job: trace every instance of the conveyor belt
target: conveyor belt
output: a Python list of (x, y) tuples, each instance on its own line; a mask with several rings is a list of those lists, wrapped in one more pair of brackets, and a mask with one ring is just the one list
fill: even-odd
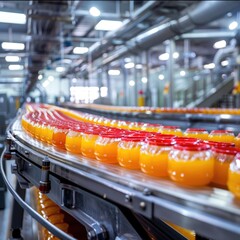
[[(78, 155), (71, 155), (62, 150), (57, 149), (33, 139), (22, 130), (18, 120), (12, 125), (10, 138), (11, 137), (13, 141), (13, 145), (17, 154), (23, 158), (27, 159), (29, 163), (20, 173), (35, 185), (39, 185), (40, 173), (36, 174), (34, 167), (41, 169), (43, 158), (47, 156), (50, 162), (50, 172), (55, 175), (67, 180), (69, 183), (95, 194), (105, 200), (125, 206), (135, 212), (144, 216), (150, 220), (159, 219), (170, 221), (189, 229), (193, 229), (203, 236), (213, 239), (240, 239), (240, 201), (235, 199), (229, 191), (212, 187), (193, 188), (181, 187), (166, 179), (158, 179), (147, 176), (139, 171), (129, 170), (124, 169), (117, 165), (109, 164), (103, 164), (93, 160), (88, 159)], [(57, 198), (61, 196), (53, 196)], [(61, 199), (57, 200), (61, 203)]]

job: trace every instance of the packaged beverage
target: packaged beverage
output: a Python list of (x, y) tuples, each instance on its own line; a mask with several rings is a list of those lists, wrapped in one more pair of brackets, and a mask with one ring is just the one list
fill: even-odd
[(228, 179), (227, 184), (228, 188), (236, 197), (240, 199), (240, 153), (238, 153), (235, 157), (231, 164), (230, 165), (228, 172)]
[(143, 143), (143, 144), (140, 151), (140, 163), (141, 171), (149, 175), (157, 177), (164, 177), (168, 176), (168, 156), (173, 144), (173, 142), (170, 137), (170, 139), (164, 139), (158, 138), (151, 138), (147, 139), (145, 143)]
[(214, 159), (211, 151), (210, 150), (210, 146), (205, 144), (199, 143), (191, 143), (187, 144), (175, 144), (169, 154), (168, 168), (168, 172), (171, 179), (176, 182), (182, 184), (192, 186), (200, 186), (207, 185), (212, 180), (214, 171)]
[(214, 176), (212, 180), (212, 182), (216, 184), (221, 186), (226, 187), (227, 185), (228, 172), (231, 161), (232, 162), (234, 158), (237, 153), (237, 149), (233, 147), (213, 147), (212, 150), (214, 158)]
[(236, 147), (240, 148), (240, 132), (235, 138), (234, 142)]
[(163, 126), (159, 131), (160, 133), (165, 134), (178, 136), (182, 136), (183, 134), (181, 130), (178, 126)]
[(66, 136), (69, 130), (70, 129), (66, 126), (62, 125), (63, 123), (62, 124), (58, 125), (60, 124), (54, 126), (53, 128), (52, 141), (52, 145), (55, 147), (62, 148), (60, 149), (65, 149), (65, 146)]
[(234, 143), (235, 137), (233, 132), (232, 131), (224, 130), (214, 130), (210, 132), (208, 139), (210, 141), (220, 142), (229, 143)]
[(76, 154), (80, 154), (81, 152), (82, 133), (83, 129), (81, 128), (77, 128), (73, 129), (70, 129), (67, 134), (66, 136), (65, 147), (68, 152)]
[(123, 136), (121, 141), (119, 142), (118, 147), (117, 156), (119, 165), (125, 168), (132, 169), (140, 169), (139, 159), (140, 153), (140, 149), (142, 145), (142, 142), (145, 138), (145, 136), (134, 136), (128, 135), (130, 136)]
[(160, 130), (163, 126), (159, 124), (156, 124), (144, 123), (141, 128), (142, 131), (153, 132), (159, 132)]
[(128, 129), (133, 130), (141, 130), (141, 129), (144, 124), (145, 123), (137, 122), (130, 122), (128, 125)]
[(208, 140), (208, 131), (204, 130), (206, 129), (196, 128), (189, 128), (184, 132), (184, 136), (187, 137), (195, 138), (203, 140)]

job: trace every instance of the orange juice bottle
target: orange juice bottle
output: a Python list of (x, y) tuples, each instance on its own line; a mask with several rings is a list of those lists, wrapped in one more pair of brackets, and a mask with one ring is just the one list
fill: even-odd
[(210, 141), (230, 143), (234, 143), (235, 137), (233, 132), (232, 131), (224, 130), (214, 130), (210, 132), (208, 139)]
[(235, 157), (231, 164), (230, 165), (228, 172), (228, 177), (227, 184), (228, 188), (236, 197), (240, 199), (240, 153), (238, 153)]
[(109, 163), (116, 163), (118, 162), (117, 158), (117, 154), (118, 144), (120, 142), (121, 138), (120, 132), (118, 131), (117, 130), (114, 134), (113, 130), (112, 132), (109, 132), (101, 133), (98, 137), (95, 144), (95, 149), (94, 153), (97, 160), (102, 162)]
[(189, 128), (184, 132), (184, 136), (187, 137), (195, 138), (203, 140), (208, 140), (208, 133), (205, 129), (197, 128)]
[(130, 122), (128, 125), (128, 129), (133, 130), (141, 130), (141, 129), (144, 124), (145, 123), (137, 122)]
[(53, 127), (52, 144), (55, 148), (56, 147), (60, 148), (65, 149), (65, 146), (66, 136), (68, 132), (69, 128), (65, 125), (56, 125)]
[(140, 152), (140, 158), (139, 162), (140, 162), (141, 171), (149, 175), (159, 177), (164, 177), (168, 176), (168, 156), (173, 144), (173, 142), (170, 137), (170, 139), (152, 138), (150, 138), (146, 140), (146, 141), (142, 146)]
[(169, 155), (168, 168), (168, 172), (171, 179), (176, 182), (181, 184), (193, 186), (200, 186), (207, 185), (212, 180), (214, 172), (214, 159), (210, 150), (210, 146), (205, 144), (199, 143), (189, 143), (187, 144), (179, 144), (174, 145), (172, 150), (170, 151)]
[(159, 132), (160, 130), (163, 126), (159, 124), (156, 124), (144, 123), (141, 128), (142, 131), (155, 132)]
[(230, 163), (232, 162), (234, 158), (237, 153), (237, 149), (233, 147), (213, 147), (212, 150), (214, 158), (214, 176), (212, 180), (212, 182), (218, 185), (225, 187), (227, 186), (228, 171)]
[(139, 159), (140, 155), (140, 151), (142, 144), (142, 142), (145, 138), (145, 136), (134, 136), (128, 135), (130, 136), (124, 136), (121, 141), (118, 145), (118, 147), (117, 156), (119, 165), (125, 168), (132, 169), (140, 169)]
[(83, 129), (79, 128), (74, 128), (69, 130), (66, 136), (65, 147), (68, 152), (72, 153), (79, 154), (81, 153), (81, 149), (82, 133)]
[(182, 136), (183, 134), (181, 130), (178, 126), (162, 126), (164, 127), (160, 128), (159, 132), (163, 134), (173, 135), (178, 136)]
[(236, 147), (240, 148), (240, 133), (235, 137), (235, 141), (234, 142)]

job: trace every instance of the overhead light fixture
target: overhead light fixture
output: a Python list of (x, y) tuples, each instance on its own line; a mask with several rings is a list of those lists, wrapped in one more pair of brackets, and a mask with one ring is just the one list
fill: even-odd
[(179, 57), (179, 53), (178, 52), (174, 52), (173, 54), (173, 58), (176, 59), (180, 58)]
[(5, 12), (0, 11), (0, 22), (5, 23), (21, 24), (25, 24), (26, 22), (26, 15), (21, 13)]
[(49, 76), (48, 79), (50, 82), (54, 81), (54, 77), (53, 76)]
[(5, 42), (2, 42), (2, 45), (1, 45), (4, 50), (24, 50), (25, 48), (25, 44), (23, 43)]
[(70, 59), (63, 59), (62, 62), (66, 64), (71, 64), (72, 62), (72, 60)]
[(100, 16), (101, 13), (99, 9), (95, 7), (91, 7), (89, 10), (89, 12), (92, 16), (96, 17)]
[(127, 63), (123, 66), (127, 69), (129, 69), (134, 68), (135, 64), (133, 62), (129, 62)]
[(18, 56), (6, 56), (5, 59), (6, 62), (18, 62), (22, 59)]
[(11, 70), (23, 70), (24, 66), (23, 68), (23, 65), (9, 65), (8, 69)]
[(130, 62), (133, 60), (131, 58), (127, 57), (125, 59), (124, 57), (124, 62), (127, 62), (125, 63)]
[(76, 54), (84, 54), (88, 52), (88, 48), (86, 47), (76, 47), (73, 49), (73, 53)]
[(186, 75), (186, 73), (183, 69), (181, 72), (180, 70), (180, 76), (182, 76), (182, 77)]
[(221, 40), (216, 42), (215, 42), (213, 46), (213, 48), (218, 49), (225, 48), (226, 46), (226, 41), (225, 40)]
[(204, 67), (204, 69), (214, 69), (215, 68), (215, 64), (213, 63), (208, 63), (210, 64), (206, 64), (202, 67)]
[(45, 88), (51, 83), (47, 80), (45, 81), (44, 81), (42, 85), (43, 85), (44, 89)]
[(120, 75), (120, 70), (114, 69), (112, 69), (108, 71), (108, 75), (116, 76)]
[(135, 81), (134, 80), (130, 80), (129, 83), (129, 84), (131, 87), (135, 86)]
[(235, 30), (238, 26), (238, 22), (234, 21), (230, 23), (229, 26), (229, 30)]
[(38, 80), (42, 80), (43, 79), (43, 75), (41, 74), (39, 75), (38, 76)]
[(221, 62), (221, 65), (224, 67), (228, 65), (229, 64), (228, 60), (225, 60)]
[(135, 67), (137, 69), (142, 69), (142, 64), (136, 64)]
[(95, 27), (95, 30), (110, 31), (115, 30), (121, 27), (123, 23), (121, 21), (107, 20), (103, 20), (99, 21)]
[(159, 80), (164, 80), (164, 76), (165, 75), (161, 74), (158, 76)]
[(143, 82), (141, 83), (147, 83), (148, 81), (149, 80), (145, 77), (142, 77), (141, 81)]
[[(169, 58), (169, 53), (164, 53), (159, 56), (159, 60), (163, 61), (167, 61)], [(179, 53), (178, 52), (174, 52), (173, 54), (173, 58), (175, 59), (179, 58)]]
[(60, 73), (64, 72), (66, 69), (65, 67), (59, 66), (57, 68), (56, 66), (56, 71)]
[(76, 77), (75, 79), (74, 77), (72, 80), (73, 83), (76, 83), (77, 81)]

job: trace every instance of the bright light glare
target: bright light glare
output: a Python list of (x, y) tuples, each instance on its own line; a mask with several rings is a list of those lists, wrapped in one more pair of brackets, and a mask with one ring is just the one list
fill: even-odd
[(66, 70), (65, 67), (64, 67), (58, 66), (60, 67), (56, 67), (56, 71), (60, 73), (64, 72)]
[(147, 83), (148, 81), (149, 80), (145, 77), (142, 77), (141, 81), (143, 82), (141, 83)]
[(227, 66), (229, 64), (228, 60), (225, 60), (221, 62), (222, 67), (223, 66)]
[(21, 24), (25, 24), (26, 22), (26, 16), (25, 14), (9, 12), (4, 12), (0, 11), (0, 22), (5, 23)]
[(45, 89), (47, 86), (48, 86), (50, 82), (47, 80), (42, 84)]
[(103, 20), (99, 21), (95, 27), (95, 30), (110, 31), (115, 30), (121, 27), (123, 23), (120, 21), (106, 20)]
[(229, 30), (233, 30), (237, 28), (238, 26), (238, 22), (234, 21), (230, 23), (229, 26)]
[(88, 48), (86, 47), (76, 47), (73, 49), (73, 53), (76, 54), (84, 54), (88, 52)]
[(8, 50), (24, 50), (25, 48), (25, 44), (23, 43), (5, 42), (3, 42), (1, 46), (2, 46), (3, 49)]
[(173, 54), (173, 58), (176, 59), (180, 58), (179, 57), (179, 53), (178, 52), (174, 52)]
[(187, 73), (183, 70), (181, 71), (180, 72), (180, 76), (185, 76), (186, 74)]
[(89, 13), (93, 16), (97, 17), (100, 16), (101, 13), (99, 9), (95, 7), (91, 7), (89, 10)]
[(135, 67), (137, 69), (142, 69), (142, 64), (136, 64)]
[(206, 64), (202, 67), (204, 67), (204, 69), (214, 69), (215, 68), (215, 64), (213, 63), (208, 63), (210, 64)]
[(127, 63), (127, 62), (131, 62), (133, 60), (131, 58), (127, 57), (123, 60)]
[(214, 43), (213, 48), (218, 49), (220, 49), (226, 47), (226, 41), (224, 40), (220, 40), (222, 41), (218, 41)]
[(132, 62), (129, 62), (124, 65), (124, 66), (126, 69), (130, 69), (134, 67), (136, 65)]
[(8, 69), (11, 70), (23, 70), (24, 66), (23, 68), (23, 65), (9, 65)]
[[(164, 53), (159, 56), (159, 60), (163, 61), (167, 61), (169, 58), (169, 53)], [(176, 59), (180, 58), (179, 57), (179, 53), (178, 52), (174, 52), (173, 54), (173, 58)]]
[(43, 75), (41, 73), (38, 77), (38, 80), (42, 80), (43, 79)]
[(135, 87), (135, 81), (131, 80), (129, 81), (129, 85), (133, 87), (134, 85)]
[(54, 81), (54, 77), (53, 76), (49, 76), (48, 79), (50, 82)]
[(108, 71), (108, 75), (116, 76), (120, 75), (120, 70), (114, 69), (112, 69)]
[(16, 56), (6, 56), (5, 59), (6, 62), (18, 62), (22, 59), (20, 57)]
[(73, 83), (76, 83), (77, 81), (76, 77), (75, 79), (74, 77), (72, 80)]
[(158, 76), (159, 80), (164, 80), (164, 76), (165, 75), (161, 74)]

